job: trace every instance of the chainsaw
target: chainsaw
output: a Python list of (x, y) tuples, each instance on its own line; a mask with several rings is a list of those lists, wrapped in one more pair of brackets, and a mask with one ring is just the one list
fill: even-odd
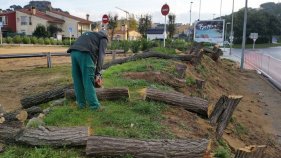
[(95, 88), (102, 88), (103, 84), (102, 76), (99, 74), (95, 76), (95, 83), (94, 84)]

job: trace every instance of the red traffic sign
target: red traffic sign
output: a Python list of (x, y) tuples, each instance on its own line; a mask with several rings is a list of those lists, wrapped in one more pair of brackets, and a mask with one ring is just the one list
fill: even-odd
[(169, 5), (165, 4), (164, 4), (161, 9), (162, 16), (163, 15), (165, 16), (168, 15), (170, 10)]
[(102, 23), (106, 24), (107, 23), (109, 22), (109, 18), (108, 15), (104, 14), (102, 18)]

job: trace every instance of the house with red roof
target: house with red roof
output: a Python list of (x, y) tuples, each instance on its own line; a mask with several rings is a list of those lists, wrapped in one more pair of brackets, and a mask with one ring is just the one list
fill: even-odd
[(53, 17), (49, 15), (34, 8), (30, 9), (24, 9), (16, 10), (16, 32), (19, 33), (24, 33), (27, 35), (32, 35), (32, 34), (38, 25), (43, 25), (47, 27), (47, 26), (51, 25), (55, 25), (59, 27), (60, 28), (62, 28), (65, 22), (64, 20)]
[(68, 14), (64, 12), (52, 10), (48, 11), (46, 11), (46, 14), (51, 16), (65, 21), (62, 28), (63, 32), (62, 33), (64, 37), (69, 37), (70, 33), (69, 34), (69, 30), (71, 30), (71, 35), (76, 38), (78, 37), (85, 32), (90, 31), (91, 31), (91, 24), (94, 22), (90, 21), (89, 20), (89, 16), (87, 13), (86, 18), (86, 19), (81, 18)]

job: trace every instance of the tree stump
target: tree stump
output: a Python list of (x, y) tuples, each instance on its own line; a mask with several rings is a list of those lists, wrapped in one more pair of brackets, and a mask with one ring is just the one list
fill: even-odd
[(266, 149), (266, 145), (250, 145), (252, 146), (248, 146), (244, 148), (240, 148), (236, 151), (235, 158), (263, 158), (265, 157), (264, 153)]
[(196, 81), (196, 88), (202, 90), (203, 89), (205, 84), (205, 80), (202, 80), (197, 78)]
[(109, 157), (120, 157), (129, 154), (136, 158), (158, 158), (156, 157), (185, 158), (189, 157), (196, 158), (202, 158), (206, 152), (208, 144), (208, 140), (204, 139), (200, 139), (192, 140), (194, 139), (178, 140), (147, 140), (149, 141), (131, 139), (115, 138), (103, 137), (97, 136), (93, 136), (88, 138), (86, 149), (87, 156), (91, 156), (98, 157), (102, 156)]
[(187, 66), (184, 64), (177, 64), (176, 67), (176, 71), (178, 75), (181, 79), (185, 78)]
[(182, 107), (188, 111), (196, 113), (202, 116), (207, 118), (208, 116), (208, 101), (197, 97), (193, 97), (187, 96), (181, 93), (175, 92), (164, 92), (156, 89), (148, 88), (149, 89), (144, 89), (144, 91), (142, 93), (144, 100), (151, 100), (158, 101), (173, 105)]
[[(113, 88), (109, 89), (97, 88), (96, 91), (97, 96), (99, 100), (118, 100), (123, 99), (128, 100), (129, 98), (129, 92), (128, 88)], [(65, 90), (65, 96), (67, 99), (71, 99), (75, 100), (76, 98), (74, 89), (69, 89)]]
[(219, 139), (222, 137), (224, 129), (226, 128), (230, 120), (235, 109), (243, 97), (241, 96), (236, 96), (232, 95), (227, 97), (226, 96), (222, 96), (216, 104), (209, 118), (210, 119), (210, 123), (214, 125), (215, 124), (217, 123), (216, 134), (216, 138)]

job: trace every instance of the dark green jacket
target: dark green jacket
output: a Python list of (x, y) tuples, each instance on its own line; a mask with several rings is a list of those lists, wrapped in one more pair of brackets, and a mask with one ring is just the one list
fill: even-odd
[(75, 42), (67, 51), (67, 53), (71, 53), (72, 50), (76, 50), (81, 52), (90, 53), (93, 60), (96, 65), (96, 72), (99, 73), (102, 68), (104, 58), (108, 40), (106, 34), (105, 34), (101, 32), (85, 32), (87, 33), (83, 33)]

